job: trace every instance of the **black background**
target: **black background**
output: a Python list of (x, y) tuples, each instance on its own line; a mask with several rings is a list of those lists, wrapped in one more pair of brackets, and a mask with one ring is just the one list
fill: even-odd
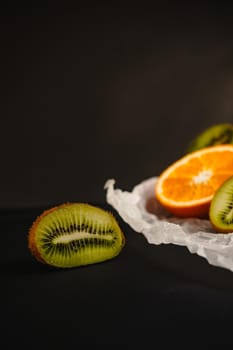
[(119, 187), (129, 190), (142, 180), (157, 175), (169, 164), (185, 153), (186, 146), (196, 134), (212, 124), (233, 121), (233, 64), (233, 29), (231, 8), (209, 2), (181, 3), (172, 2), (154, 3), (153, 7), (145, 4), (131, 6), (103, 5), (95, 6), (80, 4), (73, 8), (59, 1), (56, 5), (44, 7), (35, 4), (30, 7), (13, 6), (3, 9), (1, 17), (2, 35), (2, 89), (0, 141), (1, 156), (0, 207), (48, 206), (66, 201), (105, 201), (104, 183), (109, 178), (115, 178)]
[(30, 255), (27, 245), (27, 233), (33, 220), (48, 206), (67, 201), (86, 201), (110, 209), (105, 203), (104, 183), (109, 178), (115, 178), (119, 187), (129, 190), (140, 181), (159, 174), (167, 165), (182, 155), (191, 139), (200, 131), (213, 124), (233, 121), (233, 32), (232, 9), (209, 2), (191, 4), (171, 2), (155, 3), (153, 8), (145, 5), (126, 7), (114, 5), (89, 6), (84, 4), (72, 8), (58, 1), (54, 6), (43, 7), (34, 3), (32, 7), (6, 5), (1, 12), (1, 47), (2, 75), (0, 144), (1, 156), (0, 189), (0, 214), (2, 237), (1, 266), (1, 342), (7, 350), (17, 345), (26, 349), (58, 349), (77, 348), (82, 345), (134, 347), (138, 345), (155, 348), (159, 344), (232, 344), (233, 290), (232, 272), (212, 266), (199, 256), (190, 254), (184, 247), (166, 245), (158, 246), (149, 245), (143, 236), (135, 233), (115, 214), (126, 236), (127, 243), (121, 254), (109, 262), (66, 271), (53, 269), (40, 264)]
[[(2, 238), (2, 251), (0, 257), (1, 289), (1, 344), (4, 349), (11, 349), (18, 347), (25, 349), (62, 349), (94, 346), (98, 348), (118, 346), (123, 349), (127, 347), (155, 348), (168, 345), (173, 346), (180, 344), (198, 347), (202, 345), (232, 345), (233, 299), (233, 285), (232, 272), (209, 265), (206, 260), (194, 254), (190, 254), (186, 248), (173, 245), (150, 245), (141, 234), (135, 232), (114, 212), (126, 238), (126, 245), (118, 256), (111, 260), (101, 263), (67, 270), (58, 269), (38, 263), (29, 252), (25, 235), (31, 222), (44, 208), (11, 210), (0, 211), (0, 219), (4, 234)], [(113, 211), (109, 206), (97, 204), (105, 209)]]

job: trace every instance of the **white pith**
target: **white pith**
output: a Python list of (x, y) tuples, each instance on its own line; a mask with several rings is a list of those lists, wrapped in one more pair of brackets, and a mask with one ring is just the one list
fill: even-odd
[[(188, 163), (190, 159), (194, 159), (200, 157), (203, 153), (205, 154), (215, 152), (221, 152), (222, 150), (227, 151), (233, 152), (233, 145), (225, 145), (219, 146), (212, 146), (208, 148), (210, 149), (204, 148), (206, 149), (196, 151), (189, 155), (182, 158), (176, 162), (176, 166), (171, 165), (162, 173), (158, 181), (157, 186), (157, 191), (158, 195), (163, 193), (162, 185), (164, 178), (166, 178), (177, 168), (184, 164)], [(183, 207), (192, 205), (208, 203), (213, 197), (213, 195), (208, 196), (198, 200), (196, 199), (192, 201), (180, 201), (178, 202), (171, 199), (167, 200), (162, 194), (162, 199), (165, 204), (171, 205), (175, 207)], [(203, 182), (207, 182), (209, 178), (213, 175), (211, 170), (201, 170), (197, 175), (193, 177), (192, 181), (196, 184)], [(192, 154), (196, 153), (195, 158)]]
[(194, 184), (199, 184), (208, 182), (213, 173), (211, 170), (204, 170), (200, 171), (196, 176), (194, 176), (192, 180)]
[(83, 231), (74, 231), (76, 232), (60, 235), (62, 236), (56, 237), (53, 240), (54, 245), (55, 244), (64, 243), (68, 243), (72, 241), (77, 240), (88, 238), (89, 239), (94, 238), (98, 238), (110, 240), (112, 239), (112, 235), (106, 235), (94, 234)]

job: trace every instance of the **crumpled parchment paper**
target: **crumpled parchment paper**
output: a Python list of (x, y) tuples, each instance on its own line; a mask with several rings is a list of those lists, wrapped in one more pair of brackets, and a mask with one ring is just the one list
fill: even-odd
[(186, 246), (191, 253), (195, 253), (207, 259), (210, 264), (231, 270), (233, 272), (233, 233), (224, 234), (215, 232), (209, 220), (194, 218), (179, 218), (172, 216), (164, 210), (156, 200), (154, 194), (154, 186), (158, 177), (153, 177), (142, 182), (135, 186), (131, 192), (113, 188), (115, 184), (115, 179), (109, 179), (105, 184), (107, 203), (111, 205), (118, 213), (124, 221), (130, 225), (135, 231), (143, 234), (149, 243), (157, 245), (162, 244), (173, 244), (182, 246)]

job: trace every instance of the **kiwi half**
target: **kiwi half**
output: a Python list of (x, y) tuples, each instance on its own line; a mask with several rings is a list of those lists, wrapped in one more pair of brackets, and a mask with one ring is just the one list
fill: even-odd
[(116, 220), (112, 214), (100, 208), (84, 203), (67, 203), (50, 209), (43, 212), (33, 223), (29, 231), (29, 248), (33, 255), (41, 262), (58, 267), (65, 268), (75, 267), (85, 265), (101, 262), (112, 258), (119, 254), (125, 243), (125, 238)]
[(189, 153), (198, 150), (202, 148), (211, 146), (219, 144), (232, 144), (233, 142), (233, 125), (225, 123), (226, 124), (217, 124), (210, 127), (201, 132), (198, 136), (191, 141), (187, 148), (187, 153)]
[(226, 233), (233, 232), (233, 176), (225, 181), (215, 193), (212, 199), (210, 207), (209, 214), (210, 220), (213, 226), (220, 232), (224, 232)]

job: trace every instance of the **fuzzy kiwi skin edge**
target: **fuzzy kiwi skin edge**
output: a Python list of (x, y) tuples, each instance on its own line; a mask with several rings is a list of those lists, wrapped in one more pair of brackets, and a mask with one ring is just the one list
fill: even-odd
[(205, 147), (213, 146), (219, 144), (233, 144), (233, 125), (228, 123), (222, 123), (224, 124), (219, 124), (213, 125), (204, 130), (197, 135), (189, 144), (187, 148), (186, 153), (190, 153)]
[[(55, 267), (66, 268), (75, 267), (92, 264), (105, 261), (111, 259), (119, 254), (123, 248), (125, 244), (125, 237), (115, 218), (112, 213), (101, 208), (91, 205), (84, 203), (68, 203), (70, 202), (50, 208), (41, 213), (34, 221), (29, 230), (28, 241), (28, 247), (33, 256), (40, 262), (47, 265), (51, 265)], [(85, 254), (86, 258), (84, 262), (81, 258), (77, 263), (67, 264), (59, 264), (48, 261), (47, 257), (43, 256), (40, 251), (37, 238), (37, 234), (38, 228), (42, 224), (44, 219), (48, 219), (48, 217), (58, 213), (60, 209), (64, 209), (68, 211), (75, 206), (81, 207), (84, 212), (84, 215), (90, 222), (101, 225), (102, 216), (103, 214), (103, 221), (111, 226), (112, 224), (116, 237), (115, 237), (117, 244), (117, 249), (111, 250), (109, 254), (105, 254), (101, 256), (97, 254), (93, 254), (89, 256)], [(63, 234), (59, 232), (59, 235), (62, 236)], [(68, 236), (68, 232), (64, 233)], [(92, 242), (92, 248), (94, 245)]]
[[(212, 225), (215, 228), (217, 232), (224, 233), (233, 233), (233, 224), (232, 222), (228, 228), (226, 224), (222, 223), (220, 218), (219, 220), (218, 218), (219, 212), (225, 208), (227, 204), (224, 202), (228, 199), (226, 198), (229, 194), (225, 192), (229, 191), (229, 186), (231, 190), (232, 188), (231, 200), (230, 204), (233, 206), (233, 176), (232, 176), (226, 180), (218, 189), (215, 193), (213, 197), (210, 205), (209, 214), (209, 218)], [(229, 210), (233, 211), (233, 207), (232, 209)]]

